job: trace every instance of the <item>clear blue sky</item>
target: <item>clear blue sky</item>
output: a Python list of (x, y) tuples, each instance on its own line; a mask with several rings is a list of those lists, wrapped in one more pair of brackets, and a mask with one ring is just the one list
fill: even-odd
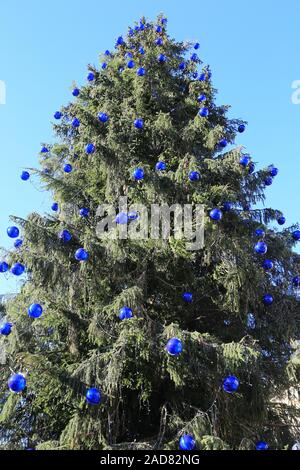
[[(144, 15), (153, 20), (161, 10), (168, 16), (170, 34), (180, 40), (190, 39), (199, 41), (201, 45), (201, 58), (212, 67), (214, 86), (219, 90), (218, 103), (232, 104), (231, 116), (243, 118), (249, 122), (247, 132), (239, 137), (239, 143), (244, 145), (261, 167), (274, 162), (280, 169), (280, 173), (272, 187), (267, 190), (268, 195), (267, 204), (282, 210), (291, 224), (300, 220), (297, 193), (299, 181), (299, 143), (300, 105), (292, 104), (292, 82), (300, 78), (299, 54), (300, 46), (299, 30), (300, 0), (243, 0), (212, 0), (204, 2), (199, 0), (115, 0), (111, 2), (98, 0), (27, 0), (23, 2), (15, 0), (2, 0), (1, 5), (0, 54), (0, 80), (5, 81), (7, 89), (6, 105), (0, 105), (0, 154), (1, 168), (0, 201), (0, 246), (12, 246), (6, 234), (9, 214), (25, 216), (32, 210), (43, 212), (48, 211), (50, 204), (49, 195), (36, 190), (31, 182), (21, 182), (19, 175), (22, 167), (33, 167), (37, 165), (37, 157), (41, 142), (53, 140), (50, 122), (55, 111), (70, 99), (69, 87), (74, 79), (80, 86), (85, 80), (87, 62), (98, 64), (98, 54), (113, 47), (117, 36), (127, 31), (127, 26)], [(13, 280), (6, 280), (2, 274), (0, 280), (0, 294), (16, 288)]]

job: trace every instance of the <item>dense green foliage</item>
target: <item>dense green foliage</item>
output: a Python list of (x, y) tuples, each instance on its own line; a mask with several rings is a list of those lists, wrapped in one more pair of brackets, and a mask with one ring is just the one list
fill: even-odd
[[(2, 365), (0, 431), (4, 448), (19, 448), (28, 445), (43, 449), (107, 449), (140, 448), (177, 449), (179, 436), (185, 431), (192, 433), (201, 449), (253, 448), (255, 440), (264, 439), (274, 448), (283, 448), (293, 442), (297, 428), (296, 411), (275, 399), (297, 384), (297, 359), (291, 342), (299, 336), (299, 302), (291, 286), (293, 277), (299, 273), (299, 257), (293, 253), (292, 227), (279, 232), (271, 226), (280, 213), (271, 209), (243, 210), (248, 205), (258, 207), (264, 200), (266, 169), (251, 174), (239, 164), (242, 148), (220, 151), (218, 143), (222, 137), (233, 145), (240, 121), (227, 118), (228, 106), (216, 106), (209, 68), (203, 68), (204, 81), (193, 77), (201, 65), (200, 59), (190, 60), (190, 44), (176, 42), (168, 37), (164, 22), (160, 34), (154, 26), (161, 23), (161, 16), (157, 22), (136, 30), (108, 56), (101, 57), (107, 68), (88, 66), (96, 78), (81, 88), (79, 96), (62, 109), (63, 119), (54, 126), (59, 143), (47, 146), (51, 152), (41, 154), (41, 170), (34, 170), (61, 208), (57, 216), (32, 214), (26, 220), (14, 219), (23, 228), (23, 247), (7, 255), (8, 262), (19, 261), (26, 265), (28, 275), (20, 293), (8, 304), (8, 318), (14, 324), (12, 335), (0, 340), (6, 351), (6, 361)], [(119, 196), (127, 196), (130, 203), (142, 203), (149, 207), (154, 203), (196, 203), (205, 205), (205, 248), (188, 252), (184, 240), (126, 240), (100, 239), (96, 236), (97, 206), (108, 202), (117, 207)], [(276, 264), (268, 274), (261, 267), (263, 256), (254, 254), (255, 230), (258, 226), (265, 229), (269, 257)], [(26, 372), (27, 388), (22, 394), (9, 393), (6, 383), (12, 370)], [(91, 385), (101, 389), (104, 399), (99, 407), (90, 407), (85, 400), (85, 391)], [(213, 207), (222, 207), (225, 201), (232, 201), (235, 207), (215, 224), (207, 215)], [(237, 394), (226, 394), (222, 388), (222, 379), (229, 374), (237, 375), (241, 384)], [(172, 358), (165, 350), (166, 341), (175, 336), (183, 341), (183, 354)], [(34, 302), (42, 303), (44, 315), (36, 321), (28, 317), (27, 307)], [(75, 261), (74, 252), (84, 246), (91, 256), (86, 264)], [(198, 116), (200, 94), (206, 94), (209, 117)], [(134, 318), (123, 321), (118, 319), (119, 307), (132, 307)], [(145, 169), (145, 179), (137, 183), (131, 175), (136, 166)], [(72, 242), (64, 243), (57, 236), (62, 229), (68, 229), (73, 235)], [(261, 300), (265, 293), (274, 294), (275, 303), (266, 308)], [(256, 329), (247, 329), (248, 312), (255, 312)], [(154, 169), (158, 160), (167, 162), (167, 171), (158, 174)], [(200, 182), (190, 182), (188, 175), (192, 169), (201, 173)], [(194, 300), (190, 305), (182, 301), (183, 291), (193, 292)], [(97, 117), (98, 112), (107, 112), (110, 121), (101, 124)], [(132, 52), (135, 68), (127, 68), (126, 52)], [(90, 207), (90, 216), (85, 219), (79, 216), (80, 207)], [(144, 118), (144, 129), (136, 129), (133, 124), (135, 118)], [(97, 148), (92, 155), (85, 154), (85, 147), (90, 141)], [(73, 130), (71, 122), (75, 116), (81, 121), (80, 127)], [(67, 162), (73, 165), (72, 173), (64, 173), (63, 166)], [(136, 76), (137, 66), (144, 66), (146, 76)], [(156, 58), (162, 52), (169, 59), (161, 64)], [(164, 39), (162, 47), (154, 44), (157, 37)], [(187, 68), (179, 71), (179, 64), (184, 61)], [(141, 46), (146, 50), (144, 56), (138, 52)]]

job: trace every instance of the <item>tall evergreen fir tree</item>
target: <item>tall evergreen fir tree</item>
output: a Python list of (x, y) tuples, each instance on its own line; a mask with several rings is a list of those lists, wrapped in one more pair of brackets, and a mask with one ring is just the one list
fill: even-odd
[[(87, 84), (79, 88), (74, 84), (72, 101), (54, 114), (57, 144), (43, 145), (40, 157), (41, 169), (22, 172), (22, 180), (37, 176), (53, 194), (53, 212), (43, 216), (33, 212), (26, 220), (14, 218), (14, 224), (20, 228), (23, 242), (1, 260), (9, 265), (11, 276), (21, 274), (23, 265), (26, 269), (21, 291), (7, 306), (6, 319), (11, 325), (11, 333), (2, 335), (0, 428), (3, 448), (72, 449), (225, 449), (284, 448), (293, 444), (300, 432), (297, 412), (282, 396), (297, 387), (299, 360), (296, 349), (299, 332), (299, 312), (300, 260), (293, 248), (300, 236), (297, 226), (277, 230), (273, 225), (285, 223), (282, 214), (277, 210), (256, 208), (265, 201), (265, 188), (273, 182), (278, 170), (273, 166), (258, 171), (249, 155), (233, 144), (246, 128), (245, 122), (227, 117), (228, 106), (217, 106), (209, 67), (202, 67), (197, 44), (177, 42), (167, 35), (167, 20), (162, 15), (152, 24), (144, 18), (123, 37), (119, 37), (113, 52), (105, 51), (99, 68), (89, 65)], [(96, 228), (101, 220), (97, 207), (108, 203), (118, 210), (119, 198), (127, 196), (129, 205), (142, 203), (149, 211), (152, 204), (204, 205), (205, 244), (201, 249), (189, 250), (185, 239), (174, 236), (139, 239), (113, 237), (109, 230), (103, 238), (97, 235)], [(128, 225), (139, 224), (139, 213), (118, 214), (115, 233)], [(9, 236), (18, 235), (11, 228)]]

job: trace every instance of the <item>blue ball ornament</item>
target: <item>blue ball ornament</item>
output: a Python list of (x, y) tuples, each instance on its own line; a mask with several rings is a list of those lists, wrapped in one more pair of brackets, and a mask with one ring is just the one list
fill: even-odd
[(78, 128), (80, 125), (80, 120), (78, 118), (74, 118), (72, 122), (72, 127), (74, 128)]
[(162, 38), (157, 38), (155, 41), (155, 45), (160, 46), (164, 45), (163, 44), (163, 42)]
[(93, 405), (99, 405), (101, 401), (101, 393), (99, 389), (95, 388), (89, 388), (86, 393), (86, 400), (88, 404)]
[(200, 43), (196, 42), (198, 43), (195, 43), (194, 48), (196, 50), (198, 50), (200, 47)]
[(273, 296), (270, 294), (265, 294), (263, 297), (263, 303), (267, 306), (269, 306), (273, 304), (274, 300)]
[(129, 52), (125, 53), (125, 58), (131, 58), (129, 59), (133, 58), (133, 53), (132, 52)]
[(15, 393), (17, 393), (21, 392), (25, 389), (26, 385), (26, 381), (25, 377), (21, 374), (15, 374), (11, 376), (8, 381), (8, 386), (11, 391)]
[(209, 109), (206, 107), (202, 107), (201, 109), (200, 107), (199, 113), (198, 111), (199, 116), (203, 117), (207, 117), (209, 114)]
[(268, 250), (267, 244), (264, 242), (260, 242), (262, 241), (258, 242), (255, 246), (254, 249), (257, 254), (266, 254)]
[(5, 323), (4, 324), (0, 326), (0, 334), (4, 336), (9, 336), (11, 334), (12, 328), (12, 323), (7, 322)]
[(143, 180), (144, 178), (144, 170), (141, 168), (136, 168), (133, 173), (133, 175), (136, 181), (137, 180)]
[(222, 213), (220, 209), (219, 209), (216, 208), (211, 210), (209, 215), (212, 220), (216, 221), (220, 221), (222, 218)]
[(139, 217), (138, 213), (135, 211), (130, 211), (128, 214), (128, 220), (137, 220)]
[(80, 93), (80, 90), (78, 88), (74, 88), (72, 92), (72, 94), (74, 97), (78, 97)]
[(56, 120), (60, 120), (62, 116), (62, 113), (60, 111), (56, 111), (58, 112), (55, 112), (54, 117)]
[(269, 173), (271, 177), (273, 177), (277, 176), (279, 171), (278, 168), (274, 167), (275, 166), (270, 166), (269, 169)]
[(191, 171), (189, 174), (189, 180), (193, 182), (199, 181), (200, 179), (200, 173), (196, 171)]
[(196, 62), (198, 59), (198, 55), (195, 53), (193, 53), (190, 58), (191, 61)]
[(169, 355), (175, 356), (179, 355), (182, 351), (183, 348), (181, 340), (180, 340), (177, 338), (172, 338), (167, 342), (166, 349)]
[(242, 157), (241, 155), (239, 162), (241, 166), (246, 167), (250, 162), (250, 157), (247, 155), (243, 155)]
[(3, 262), (0, 262), (0, 273), (4, 273), (8, 271), (9, 270), (9, 266), (8, 263), (5, 262), (5, 261), (1, 261)]
[(292, 236), (295, 241), (299, 241), (300, 239), (300, 230), (295, 230), (292, 234)]
[(32, 318), (37, 318), (41, 317), (42, 313), (43, 313), (43, 309), (41, 305), (36, 303), (32, 304), (28, 307), (28, 315)]
[(199, 81), (206, 81), (206, 74), (205, 73), (201, 73), (199, 77)]
[(277, 223), (280, 225), (284, 225), (286, 222), (286, 218), (284, 216), (280, 216), (277, 220)]
[(85, 148), (86, 155), (87, 154), (93, 154), (95, 151), (95, 145), (91, 143), (88, 143)]
[(122, 36), (119, 36), (116, 42), (116, 45), (119, 46), (124, 45), (125, 43), (125, 42)]
[(262, 229), (256, 229), (255, 231), (255, 235), (258, 237), (264, 237), (265, 235), (265, 231)]
[(14, 247), (16, 248), (20, 248), (22, 246), (23, 242), (23, 240), (21, 239), (17, 239), (14, 243)]
[(67, 230), (63, 230), (58, 234), (60, 235), (58, 235), (60, 239), (64, 242), (68, 242), (72, 240), (72, 236), (70, 232)]
[(90, 213), (90, 209), (88, 208), (81, 208), (79, 212), (80, 216), (84, 218), (87, 218), (88, 217)]
[(228, 141), (224, 138), (225, 139), (221, 139), (219, 142), (219, 146), (222, 148), (224, 148), (228, 145)]
[(268, 259), (267, 259), (263, 261), (262, 265), (263, 269), (268, 270), (274, 269), (273, 268), (274, 264), (272, 260)]
[(27, 171), (23, 171), (21, 174), (21, 178), (24, 182), (25, 181), (29, 180), (30, 177), (30, 173)]
[(272, 185), (273, 181), (272, 177), (271, 176), (267, 176), (264, 180), (264, 182), (265, 186), (269, 186)]
[(57, 212), (59, 208), (59, 207), (58, 203), (54, 202), (56, 203), (53, 203), (51, 207), (52, 211)]
[(41, 152), (39, 153), (48, 153), (49, 151), (50, 150), (46, 147), (44, 145), (41, 149)]
[(167, 61), (167, 57), (163, 54), (159, 54), (157, 58), (158, 62), (163, 63)]
[(140, 129), (142, 129), (144, 127), (144, 123), (143, 119), (139, 118), (134, 120), (134, 124), (135, 128)]
[(108, 63), (104, 62), (101, 64), (101, 67), (104, 71), (107, 67), (107, 64)]
[(231, 375), (229, 376), (227, 376), (223, 381), (223, 390), (227, 393), (232, 393), (236, 392), (239, 387), (239, 381), (236, 376)]
[(119, 316), (120, 320), (122, 320), (129, 319), (133, 317), (133, 314), (132, 309), (126, 306), (123, 306), (119, 311)]
[(243, 133), (245, 131), (246, 127), (244, 124), (242, 124), (238, 126), (238, 131), (239, 133)]
[(11, 268), (11, 273), (16, 276), (20, 276), (24, 273), (25, 269), (24, 265), (23, 265), (20, 263), (15, 263)]
[(66, 173), (71, 173), (73, 168), (71, 164), (65, 164), (63, 168), (63, 171)]
[(157, 27), (156, 25), (156, 31), (157, 33), (161, 33), (162, 32), (162, 28), (159, 24)]
[(248, 173), (251, 174), (253, 174), (255, 170), (255, 164), (252, 162), (250, 162), (248, 169)]
[(110, 119), (109, 118), (108, 114), (104, 113), (99, 113), (98, 116), (99, 121), (102, 122), (106, 122)]
[(196, 443), (194, 437), (191, 435), (186, 435), (188, 434), (184, 435), (180, 438), (179, 445), (180, 450), (189, 451), (194, 450), (196, 445)]
[(143, 67), (139, 67), (141, 68), (138, 68), (136, 74), (139, 76), (145, 76), (146, 72), (144, 68)]
[(145, 49), (142, 47), (139, 48), (139, 53), (142, 55), (146, 54), (145, 53)]
[(12, 226), (7, 228), (7, 235), (11, 238), (17, 238), (19, 235), (19, 230), (16, 226)]
[(202, 94), (198, 96), (197, 100), (198, 102), (202, 102), (206, 100), (206, 95), (204, 94)]
[(129, 60), (127, 64), (127, 66), (130, 70), (131, 69), (135, 67), (135, 63), (134, 60)]
[(92, 81), (95, 79), (95, 74), (92, 72), (90, 72), (87, 76), (87, 80), (91, 82)]
[(229, 201), (225, 201), (227, 202), (224, 202), (223, 206), (223, 210), (224, 212), (228, 212), (232, 210), (233, 206), (233, 203)]
[(190, 292), (184, 292), (182, 295), (183, 300), (188, 303), (192, 303), (193, 299), (193, 294)]
[(268, 444), (267, 443), (263, 441), (259, 441), (260, 442), (257, 442), (255, 447), (257, 448), (255, 449), (260, 451), (263, 450), (268, 450), (269, 448)]
[(89, 253), (83, 248), (79, 248), (75, 253), (75, 259), (78, 261), (84, 262), (88, 260), (89, 258)]
[(166, 170), (167, 166), (165, 162), (161, 161), (160, 161), (156, 163), (155, 169), (158, 171), (162, 171)]
[(179, 65), (179, 70), (185, 70), (186, 66), (185, 62), (181, 62)]

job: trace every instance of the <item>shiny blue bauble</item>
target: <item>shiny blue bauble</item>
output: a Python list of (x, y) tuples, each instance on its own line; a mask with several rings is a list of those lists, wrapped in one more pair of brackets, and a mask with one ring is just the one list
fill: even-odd
[(70, 164), (65, 164), (63, 168), (63, 171), (66, 173), (71, 173), (73, 168), (72, 169), (72, 165)]
[(145, 53), (145, 49), (142, 47), (139, 48), (139, 53), (142, 55), (146, 54)]
[(15, 374), (11, 376), (8, 381), (8, 386), (11, 391), (15, 393), (17, 393), (21, 392), (25, 389), (26, 385), (26, 381), (25, 377), (21, 374)]
[(4, 336), (9, 336), (11, 334), (12, 328), (12, 324), (7, 322), (2, 325), (1, 324), (0, 330), (0, 334)]
[(292, 280), (293, 286), (296, 287), (300, 287), (300, 278), (299, 276), (295, 276)]
[(201, 73), (199, 77), (199, 81), (205, 81), (206, 79), (206, 74), (205, 73)]
[(282, 216), (277, 219), (277, 223), (280, 225), (284, 225), (286, 222), (286, 218), (283, 216)]
[(74, 88), (72, 92), (72, 94), (74, 97), (78, 97), (80, 93), (80, 90), (78, 88)]
[(165, 162), (161, 161), (160, 161), (156, 163), (155, 169), (158, 171), (162, 171), (166, 170), (167, 166)]
[(131, 58), (129, 59), (133, 58), (133, 56), (132, 52), (128, 52), (125, 54), (125, 58)]
[(136, 181), (137, 180), (143, 180), (144, 178), (144, 170), (141, 168), (136, 168), (133, 173), (133, 175)]
[(134, 120), (134, 124), (135, 128), (140, 129), (142, 129), (144, 127), (144, 123), (143, 119), (139, 118)]
[(166, 62), (167, 58), (164, 54), (159, 54), (157, 58), (158, 62), (162, 63)]
[(227, 376), (223, 381), (223, 390), (228, 393), (232, 393), (236, 392), (239, 386), (239, 381), (236, 376), (231, 375), (229, 376)]
[(245, 167), (249, 164), (250, 160), (250, 157), (246, 155), (242, 155), (244, 156), (241, 156), (239, 162), (241, 166)]
[(189, 174), (189, 180), (193, 182), (201, 180), (200, 179), (200, 173), (196, 171), (191, 171)]
[(48, 153), (49, 151), (49, 149), (47, 147), (43, 146), (41, 150), (41, 153)]
[(206, 100), (206, 95), (204, 94), (202, 94), (198, 96), (197, 100), (198, 102), (202, 102)]
[(265, 231), (262, 229), (256, 229), (255, 231), (255, 235), (258, 237), (264, 237), (265, 235)]
[(16, 226), (12, 226), (7, 228), (7, 235), (11, 238), (17, 238), (19, 235), (19, 230)]
[(162, 18), (161, 23), (164, 25), (166, 25), (168, 20), (166, 19), (168, 18)]
[(99, 113), (98, 116), (99, 121), (102, 122), (106, 122), (110, 119), (109, 118), (108, 114), (104, 113)]
[(127, 66), (130, 70), (131, 69), (135, 67), (135, 63), (134, 60), (130, 60), (129, 62), (128, 60)]
[(268, 250), (267, 244), (264, 242), (259, 242), (255, 245), (254, 249), (256, 253), (261, 254), (266, 254)]
[(232, 210), (233, 206), (233, 203), (228, 201), (224, 202), (223, 206), (223, 210), (224, 212), (228, 212)]
[(206, 107), (202, 107), (204, 108), (200, 108), (199, 113), (198, 111), (199, 116), (203, 117), (207, 117), (209, 114), (209, 109)]
[(267, 443), (263, 441), (260, 441), (256, 443), (256, 450), (268, 450), (269, 447)]
[(247, 327), (252, 330), (256, 328), (256, 322), (255, 317), (253, 313), (248, 313), (247, 318)]
[(191, 61), (196, 62), (198, 59), (198, 55), (195, 53), (193, 53), (190, 58)]
[(88, 208), (81, 208), (79, 212), (80, 216), (86, 218), (88, 217), (90, 213), (90, 209)]
[(195, 43), (194, 48), (196, 50), (198, 50), (200, 47), (200, 43), (196, 42), (198, 43)]
[(78, 261), (86, 262), (89, 258), (89, 253), (83, 248), (79, 248), (75, 253), (75, 259)]
[(255, 164), (252, 162), (250, 162), (248, 169), (248, 173), (251, 174), (253, 174), (255, 170)]
[(59, 208), (58, 203), (53, 203), (51, 207), (52, 211), (57, 212)]
[(57, 120), (61, 119), (62, 115), (63, 114), (59, 111), (57, 111), (56, 113), (55, 111), (54, 118)]
[(220, 221), (222, 218), (222, 213), (220, 209), (219, 209), (216, 208), (211, 210), (209, 215), (212, 220), (216, 221)]
[(224, 138), (225, 139), (221, 139), (219, 142), (219, 146), (222, 148), (224, 148), (228, 145), (228, 141)]
[(264, 180), (264, 182), (265, 186), (269, 186), (272, 185), (273, 181), (273, 178), (271, 176), (267, 176)]
[(194, 437), (191, 435), (184, 435), (180, 438), (179, 445), (180, 450), (189, 451), (194, 450), (196, 445), (196, 443)]
[(3, 262), (0, 262), (0, 273), (4, 273), (8, 271), (9, 270), (9, 266), (8, 263), (5, 262), (5, 261), (1, 261)]
[(167, 342), (166, 349), (169, 355), (175, 356), (179, 355), (182, 351), (183, 348), (181, 340), (180, 340), (177, 338), (172, 338)]
[(162, 46), (163, 45), (163, 41), (162, 38), (158, 38), (155, 40), (155, 44), (158, 46)]
[(23, 242), (23, 240), (21, 239), (17, 239), (14, 243), (14, 247), (16, 248), (20, 248), (22, 246)]
[(78, 118), (74, 118), (72, 122), (72, 127), (74, 128), (78, 128), (80, 125), (80, 120)]
[(95, 388), (91, 388), (87, 390), (86, 395), (86, 400), (88, 404), (93, 405), (99, 405), (101, 401), (101, 393), (99, 389)]
[(132, 309), (126, 306), (123, 306), (119, 311), (119, 316), (120, 320), (122, 320), (129, 319), (133, 317), (133, 314)]
[(23, 265), (20, 263), (15, 263), (11, 268), (11, 273), (16, 276), (20, 276), (24, 273), (25, 269), (24, 265)]
[(185, 62), (181, 62), (179, 65), (179, 70), (185, 70), (186, 66)]
[(128, 220), (137, 220), (139, 217), (138, 213), (135, 211), (131, 211), (129, 212), (128, 213)]
[(190, 292), (184, 292), (182, 295), (183, 300), (188, 303), (192, 303), (193, 299), (193, 294)]
[(21, 178), (23, 181), (27, 181), (30, 177), (30, 173), (27, 171), (23, 171), (21, 174)]
[(104, 62), (101, 64), (101, 67), (104, 71), (107, 67), (107, 64), (108, 63)]
[(95, 151), (95, 145), (92, 143), (88, 143), (85, 148), (86, 155), (87, 154), (93, 154)]
[(128, 214), (124, 212), (121, 212), (116, 216), (115, 221), (116, 224), (125, 225), (128, 223)]
[(63, 230), (59, 233), (58, 237), (59, 235), (59, 237), (62, 241), (67, 243), (68, 242), (72, 240), (72, 236), (70, 232), (67, 230)]
[(268, 270), (269, 270), (273, 269), (274, 264), (272, 260), (268, 259), (264, 260), (262, 265), (263, 269)]
[(277, 176), (279, 171), (278, 168), (271, 166), (269, 168), (269, 173), (271, 177), (273, 177)]
[(156, 25), (156, 31), (157, 33), (161, 33), (162, 32), (162, 28), (159, 24), (157, 27)]
[(242, 124), (238, 126), (238, 131), (239, 133), (243, 133), (245, 130), (246, 126), (243, 124)]
[(263, 303), (267, 306), (271, 305), (274, 301), (274, 299), (272, 295), (270, 294), (265, 294), (263, 297)]
[(41, 305), (36, 303), (32, 304), (31, 304), (28, 309), (28, 315), (32, 318), (37, 318), (41, 317), (42, 313), (43, 313), (43, 309)]
[(87, 77), (88, 82), (89, 81), (93, 81), (95, 78), (95, 74), (92, 72), (90, 72)]
[(118, 46), (126, 44), (125, 43), (125, 42), (122, 36), (119, 36), (116, 42), (117, 47)]
[(144, 68), (143, 67), (139, 67), (141, 68), (138, 68), (136, 74), (139, 76), (144, 76), (146, 72)]
[(292, 236), (295, 241), (299, 241), (300, 239), (300, 230), (295, 230), (292, 234)]

